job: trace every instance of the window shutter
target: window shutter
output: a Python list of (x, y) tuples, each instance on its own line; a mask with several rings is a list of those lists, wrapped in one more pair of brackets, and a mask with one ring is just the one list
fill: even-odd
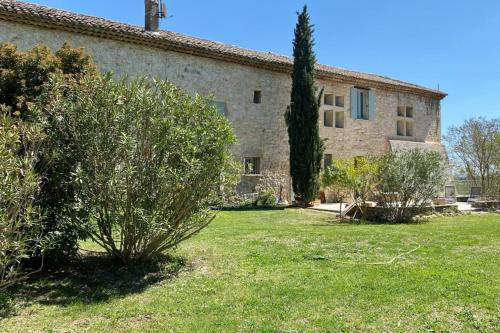
[(376, 115), (376, 96), (375, 91), (371, 90), (369, 90), (369, 120), (374, 120)]
[(358, 99), (358, 93), (357, 89), (353, 87), (352, 89), (351, 87), (350, 98), (351, 116), (353, 119), (357, 119)]

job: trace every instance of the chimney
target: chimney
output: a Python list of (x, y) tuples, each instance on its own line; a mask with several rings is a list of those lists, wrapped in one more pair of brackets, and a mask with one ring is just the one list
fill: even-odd
[(145, 0), (145, 30), (155, 32), (159, 30), (159, 5), (158, 0)]

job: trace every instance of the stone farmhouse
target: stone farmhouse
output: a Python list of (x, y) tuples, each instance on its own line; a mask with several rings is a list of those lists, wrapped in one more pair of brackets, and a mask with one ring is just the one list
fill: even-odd
[[(146, 0), (146, 28), (12, 0), (0, 0), (0, 42), (12, 42), (24, 51), (41, 42), (56, 50), (67, 40), (74, 47), (83, 47), (102, 71), (112, 71), (117, 75), (145, 75), (167, 79), (192, 93), (212, 95), (214, 104), (231, 122), (239, 141), (233, 148), (233, 153), (242, 163), (242, 177), (238, 189), (241, 193), (252, 193), (266, 187), (273, 187), (283, 200), (290, 200), (291, 186), (289, 172), (289, 146), (284, 114), (290, 101), (292, 58), (269, 52), (260, 52), (158, 29), (158, 0)], [(445, 153), (441, 142), (440, 101), (447, 95), (442, 92), (382, 76), (364, 73), (318, 64), (316, 70), (316, 85), (325, 89), (324, 99), (320, 111), (321, 136), (327, 139), (324, 163), (329, 164), (333, 158), (381, 154), (389, 150), (405, 149), (415, 147)]]

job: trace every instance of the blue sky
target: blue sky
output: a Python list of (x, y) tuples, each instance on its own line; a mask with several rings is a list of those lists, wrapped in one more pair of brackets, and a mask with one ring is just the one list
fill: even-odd
[[(306, 2), (309, 8), (312, 21), (315, 25), (316, 54), (318, 62), (354, 70), (379, 74), (433, 88), (439, 88), (449, 94), (442, 102), (442, 121), (443, 135), (449, 125), (455, 125), (472, 116), (500, 117), (500, 1), (496, 0), (438, 0), (403, 1), (399, 0), (360, 0), (356, 1), (322, 0), (299, 1), (293, 0), (259, 0), (247, 1), (225, 0), (166, 0), (171, 18), (162, 21), (162, 28), (190, 35), (258, 50), (269, 51), (290, 55), (292, 51), (293, 30), (296, 20), (296, 13)], [(31, 2), (143, 26), (143, 0), (29, 0)]]

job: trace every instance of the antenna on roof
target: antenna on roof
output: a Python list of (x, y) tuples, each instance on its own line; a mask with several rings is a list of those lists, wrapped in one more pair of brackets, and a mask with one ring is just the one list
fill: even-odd
[(167, 9), (166, 5), (163, 0), (160, 0), (159, 4), (158, 13), (158, 17), (161, 19), (165, 18), (167, 14)]

